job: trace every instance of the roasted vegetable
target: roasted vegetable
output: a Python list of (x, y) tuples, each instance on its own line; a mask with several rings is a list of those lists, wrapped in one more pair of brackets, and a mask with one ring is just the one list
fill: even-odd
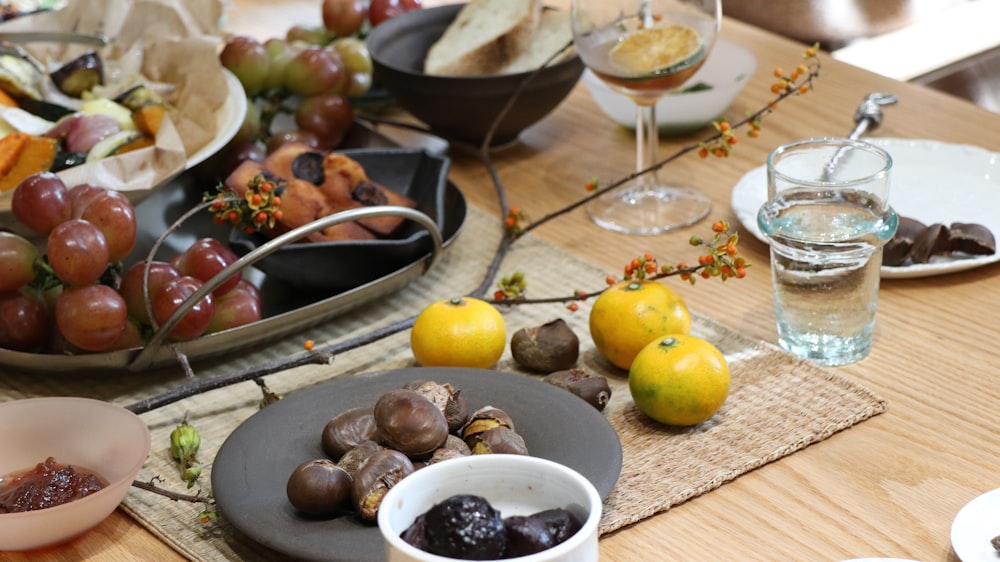
[(95, 50), (91, 50), (64, 64), (50, 74), (51, 78), (58, 89), (67, 95), (76, 98), (80, 98), (82, 94), (96, 86), (104, 83), (103, 61)]

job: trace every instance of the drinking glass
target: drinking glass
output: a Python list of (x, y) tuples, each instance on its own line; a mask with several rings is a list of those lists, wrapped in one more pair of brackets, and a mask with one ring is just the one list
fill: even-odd
[(886, 151), (869, 143), (847, 139), (823, 138), (798, 141), (779, 147), (767, 159), (768, 200), (758, 212), (758, 226), (770, 242), (771, 265), (779, 345), (794, 354), (824, 365), (841, 365), (856, 362), (868, 354), (871, 347), (877, 306), (882, 250), (897, 230), (898, 217), (888, 203), (892, 158)]
[[(721, 19), (721, 0), (571, 0), (571, 16), (575, 47), (587, 67), (613, 89), (632, 99), (637, 105), (636, 143), (637, 147), (636, 170), (646, 170), (657, 161), (658, 127), (655, 112), (656, 102), (689, 79), (704, 62), (716, 39)], [(597, 224), (607, 229), (634, 234), (656, 234), (697, 222), (708, 214), (712, 204), (705, 195), (692, 188), (670, 185), (659, 180), (656, 171), (642, 174), (630, 185), (597, 198), (588, 207), (589, 214)]]

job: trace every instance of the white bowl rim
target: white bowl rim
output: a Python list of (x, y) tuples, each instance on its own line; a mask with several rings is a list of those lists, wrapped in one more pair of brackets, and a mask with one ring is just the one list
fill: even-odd
[[(387, 492), (382, 501), (386, 505), (390, 505), (406, 488), (399, 485), (405, 483), (409, 486), (415, 486), (429, 480), (433, 480), (441, 466), (464, 461), (466, 466), (472, 469), (479, 464), (504, 463), (524, 463), (537, 465), (538, 469), (555, 472), (564, 478), (583, 488), (586, 494), (586, 502), (590, 512), (580, 529), (571, 537), (558, 545), (535, 554), (520, 557), (503, 559), (524, 562), (553, 558), (568, 554), (595, 535), (601, 518), (603, 505), (600, 495), (589, 480), (574, 470), (560, 463), (546, 459), (524, 455), (508, 454), (485, 454), (467, 456), (448, 460), (422, 468), (411, 474)], [(430, 562), (453, 562), (457, 559), (437, 555), (421, 550), (407, 543), (396, 533), (391, 531), (388, 511), (380, 509), (377, 517), (378, 525), (384, 538), (392, 547), (413, 558), (426, 560)]]
[[(137, 454), (136, 458), (128, 468), (126, 474), (132, 475), (137, 474), (147, 460), (151, 447), (151, 435), (147, 425), (138, 415), (119, 405), (106, 401), (84, 397), (64, 396), (53, 396), (18, 399), (4, 402), (0, 402), (0, 409), (30, 407), (34, 404), (45, 402), (59, 402), (85, 404), (89, 407), (112, 410), (121, 415), (123, 420), (131, 420), (146, 431), (141, 432), (143, 439), (143, 444), (137, 451), (142, 451), (141, 455)], [(107, 483), (105, 487), (98, 491), (85, 497), (62, 504), (43, 509), (12, 513), (6, 513), (0, 514), (0, 523), (23, 522), (30, 519), (43, 517), (49, 514), (74, 509), (80, 509), (80, 506), (95, 502), (114, 491), (127, 480), (130, 487), (132, 477)], [(34, 467), (23, 467), (28, 470)]]

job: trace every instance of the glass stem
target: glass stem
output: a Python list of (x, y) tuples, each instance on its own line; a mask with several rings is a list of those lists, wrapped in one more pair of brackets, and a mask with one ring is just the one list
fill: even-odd
[[(656, 104), (654, 100), (652, 103), (637, 103), (637, 110), (636, 137), (637, 149), (636, 171), (641, 172), (656, 163), (658, 143), (658, 126), (656, 118)], [(656, 171), (651, 171), (639, 176), (636, 183), (642, 191), (653, 189), (657, 184)]]

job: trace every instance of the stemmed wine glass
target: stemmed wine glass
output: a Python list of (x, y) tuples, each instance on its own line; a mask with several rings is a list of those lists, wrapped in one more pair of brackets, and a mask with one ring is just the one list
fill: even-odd
[[(575, 46), (586, 66), (613, 89), (631, 98), (637, 104), (637, 171), (645, 170), (657, 161), (658, 126), (655, 114), (656, 103), (664, 96), (688, 80), (704, 62), (716, 38), (721, 20), (721, 0), (571, 0), (571, 16)], [(660, 181), (654, 171), (639, 175), (633, 184), (597, 198), (587, 208), (596, 224), (608, 229), (633, 234), (656, 234), (695, 223), (707, 215), (712, 204), (705, 195), (692, 188), (667, 185)]]

